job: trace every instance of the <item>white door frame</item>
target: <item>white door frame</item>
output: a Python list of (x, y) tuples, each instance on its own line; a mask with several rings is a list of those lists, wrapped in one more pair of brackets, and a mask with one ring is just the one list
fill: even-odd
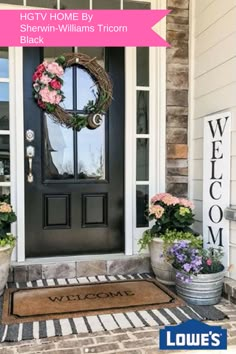
[[(10, 136), (11, 166), (11, 202), (16, 211), (18, 221), (13, 227), (12, 231), (17, 235), (18, 239), (16, 250), (13, 256), (13, 260), (20, 262), (25, 262), (25, 193), (24, 184), (25, 178), (24, 155), (24, 123), (23, 100), (23, 49), (20, 47), (11, 47), (9, 50), (10, 106)], [(125, 54), (125, 166), (125, 255), (132, 255), (137, 253), (137, 241), (144, 229), (142, 228), (136, 228), (136, 88), (136, 48), (132, 47), (125, 47)], [(150, 50), (149, 62), (150, 74), (150, 84), (149, 88), (150, 96), (150, 142), (149, 159), (150, 171), (149, 192), (150, 196), (161, 191), (165, 191), (165, 180), (166, 174), (165, 170), (166, 152), (165, 144), (166, 128), (166, 49), (153, 47)], [(152, 9), (166, 9), (166, 0), (151, 0)], [(158, 33), (165, 38), (166, 30), (166, 22), (164, 18), (158, 25)], [(6, 8), (6, 5), (0, 4), (0, 8)], [(8, 8), (16, 8), (16, 6), (9, 5)]]

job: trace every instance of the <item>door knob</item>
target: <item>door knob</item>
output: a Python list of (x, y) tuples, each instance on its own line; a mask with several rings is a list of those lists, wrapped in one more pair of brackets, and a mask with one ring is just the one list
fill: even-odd
[(29, 172), (27, 178), (28, 182), (31, 183), (33, 182), (34, 178), (33, 174), (32, 173), (32, 166), (33, 158), (35, 155), (35, 148), (31, 145), (29, 145), (26, 149), (26, 156), (28, 157), (29, 167)]

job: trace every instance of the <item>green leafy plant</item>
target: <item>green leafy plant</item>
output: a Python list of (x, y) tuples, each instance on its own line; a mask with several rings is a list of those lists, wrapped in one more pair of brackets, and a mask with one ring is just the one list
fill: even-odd
[(194, 234), (193, 232), (188, 232), (173, 230), (167, 230), (165, 233), (160, 235), (160, 238), (162, 238), (164, 242), (163, 245), (163, 254), (166, 258), (166, 253), (169, 247), (170, 247), (175, 243), (181, 240), (185, 240), (186, 241), (193, 247), (197, 249), (201, 249), (203, 245), (203, 240), (202, 236), (198, 234)]
[(146, 249), (146, 248), (151, 242), (154, 237), (154, 235), (152, 234), (150, 229), (146, 230), (145, 230), (142, 235), (142, 239), (141, 237), (138, 241), (138, 244), (140, 247), (139, 251), (141, 251), (145, 249)]
[(9, 247), (14, 247), (16, 243), (16, 237), (12, 235), (14, 234), (8, 233), (6, 233), (4, 237), (0, 237), (0, 247), (11, 246)]
[[(163, 233), (159, 234), (158, 237), (163, 240), (163, 255), (166, 256), (166, 253), (169, 247), (173, 245), (175, 243), (181, 240), (185, 240), (193, 247), (201, 249), (203, 243), (202, 236), (198, 234), (191, 232), (179, 231), (175, 229), (173, 230), (167, 230)], [(140, 251), (146, 248), (151, 242), (155, 236), (151, 231), (149, 228), (148, 230), (144, 231), (142, 237), (138, 242), (138, 243), (140, 247)]]

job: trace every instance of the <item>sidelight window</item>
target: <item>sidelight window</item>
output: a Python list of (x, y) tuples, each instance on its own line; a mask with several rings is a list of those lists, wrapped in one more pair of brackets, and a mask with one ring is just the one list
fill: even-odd
[(9, 129), (9, 67), (8, 52), (8, 48), (0, 47), (0, 195), (4, 195), (9, 194), (10, 188), (10, 157), (9, 134), (10, 134)]

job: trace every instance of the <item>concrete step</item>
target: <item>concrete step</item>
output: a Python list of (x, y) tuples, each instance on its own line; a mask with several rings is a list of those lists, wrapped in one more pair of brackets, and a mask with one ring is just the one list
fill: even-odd
[(90, 256), (93, 260), (83, 259), (73, 257), (73, 260), (69, 260), (61, 259), (57, 261), (48, 259), (39, 263), (33, 261), (21, 263), (12, 264), (9, 274), (8, 282), (24, 282), (45, 279), (70, 278), (103, 275), (129, 274), (142, 273), (148, 273), (151, 271), (150, 262), (150, 258), (146, 256), (120, 256), (111, 255), (102, 257)]

